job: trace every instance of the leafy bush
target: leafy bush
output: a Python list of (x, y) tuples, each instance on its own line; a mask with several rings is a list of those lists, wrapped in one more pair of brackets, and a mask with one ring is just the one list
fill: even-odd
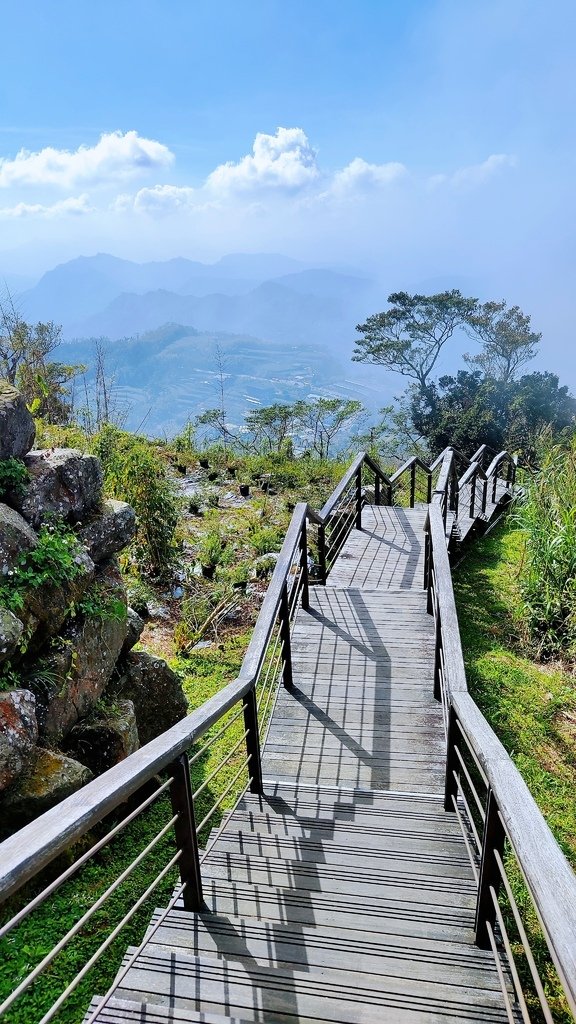
[(10, 492), (19, 495), (23, 494), (29, 478), (28, 470), (23, 462), (14, 458), (8, 458), (10, 459), (0, 460), (0, 501)]
[(38, 533), (38, 542), (35, 548), (20, 555), (14, 567), (0, 581), (0, 602), (16, 613), (23, 609), (26, 591), (40, 588), (45, 585), (60, 586), (81, 573), (80, 546), (74, 533), (62, 521), (55, 520), (42, 527)]
[(137, 555), (144, 565), (155, 574), (162, 575), (171, 564), (174, 556), (174, 533), (178, 519), (178, 508), (176, 499), (166, 473), (165, 465), (150, 441), (107, 425), (93, 438), (92, 449), (102, 462), (104, 473), (104, 487), (110, 496), (126, 501), (135, 508), (138, 525), (136, 544)]
[(565, 652), (573, 656), (576, 651), (576, 437), (569, 446), (553, 445), (542, 456), (541, 467), (527, 486), (527, 496), (519, 510), (519, 520), (526, 533), (526, 557), (521, 576), (521, 585), (526, 620), (541, 655), (552, 656)]

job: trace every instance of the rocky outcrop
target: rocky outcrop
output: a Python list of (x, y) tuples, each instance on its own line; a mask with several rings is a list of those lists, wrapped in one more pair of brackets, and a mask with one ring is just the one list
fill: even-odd
[(25, 400), (14, 387), (4, 380), (0, 380), (0, 459), (21, 458), (28, 453), (34, 444), (35, 434), (35, 427), (34, 420), (26, 405)]
[(7, 608), (0, 606), (0, 665), (4, 662), (9, 660), (17, 651), (20, 645), (24, 630), (22, 622)]
[(139, 748), (139, 738), (134, 704), (128, 700), (123, 700), (79, 723), (71, 730), (66, 742), (66, 752), (75, 759), (88, 767), (97, 776), (115, 765)]
[(0, 503), (0, 580), (11, 572), (21, 555), (35, 547), (37, 543), (37, 537), (34, 531), (22, 516), (16, 511), (5, 504)]
[(0, 693), (0, 790), (4, 789), (17, 779), (33, 753), (38, 737), (38, 730), (35, 712), (35, 700), (33, 694), (25, 689)]
[(81, 522), (86, 515), (98, 508), (100, 503), (103, 477), (99, 459), (75, 449), (56, 449), (33, 451), (24, 459), (30, 478), (22, 494), (11, 496), (11, 504), (36, 530), (50, 513), (73, 523)]
[(132, 701), (136, 712), (140, 741), (143, 745), (178, 722), (187, 714), (188, 706), (179, 676), (161, 659), (144, 652), (132, 652), (126, 660), (125, 674), (114, 688), (122, 697)]
[(133, 539), (136, 528), (134, 509), (122, 502), (102, 500), (102, 469), (97, 458), (75, 449), (29, 450), (34, 440), (33, 422), (19, 394), (0, 381), (0, 470), (2, 459), (22, 459), (29, 477), (12, 464), (3, 479), (22, 479), (22, 485), (3, 492), (0, 508), (0, 820), (11, 827), (33, 818), (123, 758), (173, 724), (188, 711), (179, 679), (162, 660), (132, 651), (145, 625), (135, 610), (128, 609), (127, 594), (114, 556)]
[(81, 788), (94, 778), (92, 772), (84, 765), (58, 752), (36, 746), (23, 774), (4, 794), (2, 804), (2, 813), (12, 824), (20, 826), (33, 819)]
[(103, 504), (101, 513), (79, 532), (79, 539), (86, 548), (91, 558), (96, 562), (100, 562), (111, 557), (130, 543), (136, 533), (136, 519), (134, 509), (124, 502), (109, 500)]

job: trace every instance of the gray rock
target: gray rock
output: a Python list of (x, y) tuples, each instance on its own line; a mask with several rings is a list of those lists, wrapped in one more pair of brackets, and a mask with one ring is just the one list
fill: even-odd
[(0, 380), (0, 458), (4, 459), (13, 458), (21, 458), (28, 453), (34, 444), (35, 434), (35, 426), (33, 417), (27, 408), (25, 401), (18, 391), (5, 380)]
[(18, 648), (24, 631), (24, 627), (21, 621), (7, 608), (0, 606), (0, 664), (11, 658)]
[(90, 557), (98, 564), (124, 548), (132, 541), (136, 531), (136, 516), (133, 508), (126, 503), (114, 500), (106, 500), (103, 505), (101, 514), (79, 532), (79, 540), (87, 549)]
[(133, 608), (129, 607), (127, 611), (127, 632), (126, 639), (121, 652), (121, 657), (126, 656), (132, 649), (139, 640), (144, 628), (145, 624), (143, 620)]
[(143, 652), (132, 652), (127, 659), (126, 673), (114, 689), (118, 696), (133, 701), (136, 713), (140, 741), (143, 746), (183, 718), (188, 712), (188, 703), (179, 677), (163, 660)]
[(6, 789), (21, 773), (32, 756), (38, 737), (38, 729), (35, 711), (35, 697), (29, 690), (21, 689), (0, 693), (0, 792)]
[(80, 551), (77, 557), (78, 572), (73, 578), (69, 578), (59, 587), (48, 584), (26, 592), (23, 619), (30, 635), (29, 649), (33, 653), (49, 638), (56, 635), (70, 612), (70, 608), (80, 600), (93, 582), (96, 570), (93, 562), (85, 552)]
[(23, 495), (17, 495), (10, 499), (13, 505), (36, 530), (50, 512), (72, 522), (78, 522), (100, 506), (103, 476), (99, 460), (76, 449), (56, 449), (32, 451), (24, 460), (31, 477)]
[(131, 701), (119, 701), (108, 710), (77, 724), (68, 735), (66, 743), (66, 753), (88, 767), (96, 776), (109, 769), (134, 752), (140, 747), (134, 706)]
[(37, 537), (34, 531), (22, 516), (16, 511), (5, 504), (0, 503), (0, 578), (7, 575), (14, 567), (20, 555), (34, 548), (37, 543)]
[[(111, 676), (127, 635), (127, 617), (104, 613), (103, 615), (86, 615), (83, 620), (71, 621), (55, 642), (60, 646), (43, 659), (41, 670), (28, 676), (28, 682), (37, 697), (37, 714), (41, 735), (51, 743), (58, 744), (76, 723), (87, 714), (100, 698)], [(118, 568), (110, 562), (95, 576), (100, 601), (126, 605), (125, 590)]]
[(11, 825), (21, 825), (34, 819), (84, 786), (94, 777), (88, 768), (74, 760), (54, 751), (36, 747), (25, 771), (3, 795), (1, 808), (3, 821)]

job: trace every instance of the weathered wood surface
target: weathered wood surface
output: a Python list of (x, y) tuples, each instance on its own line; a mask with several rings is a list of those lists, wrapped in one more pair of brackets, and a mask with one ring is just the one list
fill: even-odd
[(393, 1024), (425, 1024), (460, 1021), (500, 1024), (508, 1019), (492, 954), (474, 947), (475, 882), (456, 817), (443, 811), (444, 741), (442, 710), (433, 697), (434, 629), (423, 588), (425, 509), (367, 508), (363, 512), (363, 529), (352, 531), (325, 588), (311, 588), (309, 611), (298, 611), (292, 638), (293, 689), (280, 690), (263, 754), (266, 796), (245, 795), (210, 840), (202, 868), (206, 911), (195, 915), (177, 903), (154, 932), (99, 1018), (102, 1024), (118, 1024), (119, 1020), (147, 1022), (230, 1021)]

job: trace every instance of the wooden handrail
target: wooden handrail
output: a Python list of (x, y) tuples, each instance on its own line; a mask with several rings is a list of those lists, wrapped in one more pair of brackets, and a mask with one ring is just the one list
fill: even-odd
[(574, 909), (576, 905), (576, 878), (517, 768), (470, 695), (468, 690), (449, 560), (442, 517), (438, 504), (434, 503), (430, 506), (426, 527), (430, 540), (427, 585), (431, 588), (433, 578), (442, 634), (444, 684), (448, 701), (468, 742), (484, 772), (496, 800), (501, 819), (530, 893), (553, 959), (572, 1010), (576, 1013), (576, 948), (574, 925)]

